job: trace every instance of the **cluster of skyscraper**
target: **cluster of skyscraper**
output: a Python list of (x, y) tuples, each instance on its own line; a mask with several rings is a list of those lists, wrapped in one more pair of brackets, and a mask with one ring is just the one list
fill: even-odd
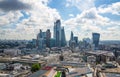
[(78, 47), (78, 37), (76, 35), (75, 37), (72, 31), (71, 30), (71, 34), (69, 42), (69, 46), (72, 48), (76, 47), (77, 45)]
[(61, 27), (61, 21), (60, 20), (56, 20), (58, 21), (54, 22), (54, 33), (53, 38), (51, 38), (51, 34), (50, 29), (46, 29), (48, 30), (46, 32), (42, 32), (41, 28), (40, 31), (37, 36), (37, 41), (36, 41), (38, 49), (42, 49), (41, 50), (47, 47), (49, 48), (54, 47), (62, 47), (66, 46), (66, 41), (64, 27)]
[[(84, 38), (83, 40), (83, 44), (81, 45), (84, 45), (84, 48), (88, 48), (87, 47), (89, 44), (92, 45), (93, 45), (93, 49), (96, 50), (100, 47), (99, 46), (100, 34), (98, 33), (92, 33), (92, 42), (90, 44), (90, 39), (88, 38)], [(69, 48), (70, 46), (72, 50), (73, 49), (79, 45), (78, 38), (76, 35), (75, 37), (72, 31), (71, 32), (71, 36), (69, 42)]]
[[(41, 50), (46, 48), (47, 46), (48, 48), (55, 47), (60, 47), (58, 48), (63, 47), (65, 47), (67, 43), (66, 40), (65, 34), (64, 27), (61, 27), (61, 21), (60, 20), (56, 20), (54, 23), (54, 29), (53, 34), (54, 32), (53, 37), (54, 38), (51, 38), (51, 34), (50, 29), (46, 29), (48, 30), (46, 32), (42, 32), (41, 28), (40, 31), (37, 36), (36, 44), (34, 44), (38, 47), (37, 48)], [(77, 47), (79, 43), (78, 38), (76, 35), (75, 37), (73, 33), (71, 30), (71, 34), (69, 42), (69, 47), (73, 48)], [(92, 44), (93, 44), (95, 49), (97, 49), (99, 45), (99, 41), (100, 35), (99, 33), (93, 33), (92, 36)], [(34, 39), (33, 41), (35, 41)]]

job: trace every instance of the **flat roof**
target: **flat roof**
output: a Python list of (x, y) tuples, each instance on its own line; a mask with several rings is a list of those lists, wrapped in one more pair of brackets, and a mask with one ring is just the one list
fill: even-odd
[(40, 70), (36, 72), (29, 76), (30, 77), (39, 77), (48, 71), (45, 70)]
[(106, 69), (102, 72), (111, 73), (120, 73), (120, 68), (111, 68), (113, 69), (110, 68), (108, 69)]
[(87, 52), (85, 53), (96, 55), (101, 55), (110, 56), (114, 56), (113, 52), (109, 51), (89, 51), (91, 52)]
[(106, 77), (120, 77), (120, 74), (114, 73), (105, 73)]
[(83, 67), (85, 68), (75, 68), (74, 70), (70, 70), (72, 71), (68, 73), (67, 76), (68, 77), (80, 76), (80, 75), (92, 73), (92, 71), (87, 67)]

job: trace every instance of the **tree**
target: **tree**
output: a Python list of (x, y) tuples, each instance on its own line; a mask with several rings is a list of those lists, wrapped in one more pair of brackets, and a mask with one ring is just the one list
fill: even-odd
[(31, 70), (33, 72), (34, 72), (38, 71), (41, 67), (42, 66), (38, 63), (36, 63), (32, 65)]

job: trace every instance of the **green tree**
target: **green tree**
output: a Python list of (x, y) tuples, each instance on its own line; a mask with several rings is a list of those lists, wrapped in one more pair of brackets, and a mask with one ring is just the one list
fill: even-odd
[(41, 67), (42, 66), (38, 63), (36, 63), (32, 65), (31, 70), (33, 72), (34, 72), (38, 71)]
[(60, 77), (61, 76), (61, 72), (57, 71), (57, 74), (53, 77)]

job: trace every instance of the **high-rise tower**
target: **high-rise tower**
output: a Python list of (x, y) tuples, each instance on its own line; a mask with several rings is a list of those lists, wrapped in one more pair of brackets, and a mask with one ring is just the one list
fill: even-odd
[(61, 22), (62, 21), (58, 20), (54, 23), (54, 33), (55, 43), (56, 47), (61, 47)]
[(70, 40), (73, 41), (74, 40), (74, 36), (72, 31), (71, 30), (71, 35)]
[(40, 31), (37, 36), (37, 45), (38, 49), (43, 50), (46, 46), (46, 32), (42, 32), (41, 28)]
[(71, 30), (71, 34), (69, 42), (69, 45), (71, 48), (72, 42), (74, 42), (74, 36), (72, 31)]
[(47, 29), (46, 34), (46, 46), (50, 48), (50, 42), (51, 34), (50, 29)]
[(37, 36), (37, 43), (38, 49), (42, 50), (43, 46), (43, 34), (41, 28), (40, 31)]
[(97, 49), (99, 44), (100, 34), (98, 33), (92, 33), (93, 45), (94, 43), (95, 49)]
[(61, 40), (61, 45), (63, 48), (66, 44), (66, 40), (64, 28), (63, 26), (61, 29), (61, 37), (62, 35)]

